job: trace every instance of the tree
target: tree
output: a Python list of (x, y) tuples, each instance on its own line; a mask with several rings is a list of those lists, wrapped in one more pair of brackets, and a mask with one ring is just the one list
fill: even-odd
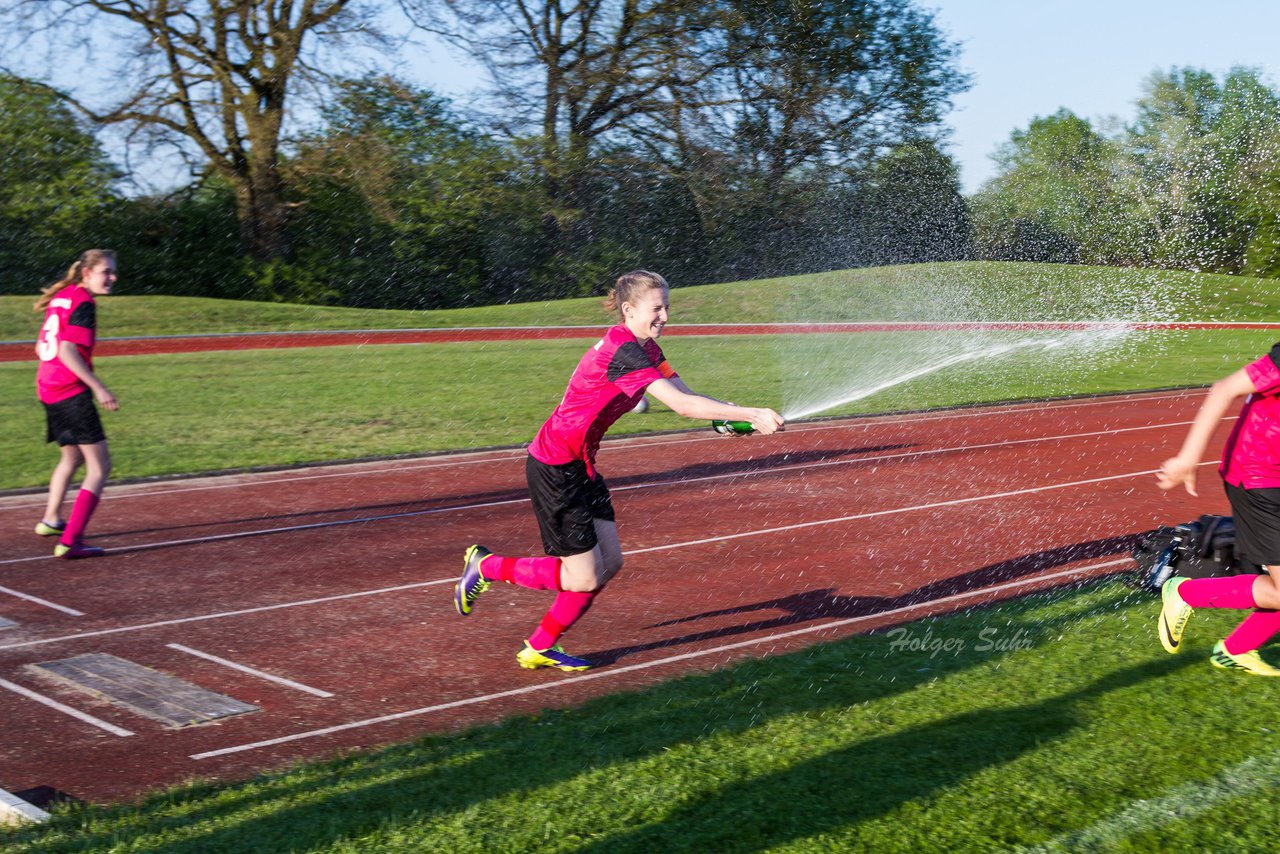
[(288, 167), (300, 224), (296, 263), (282, 269), (268, 298), (331, 302), (353, 305), (423, 309), (504, 302), (528, 285), (539, 260), (528, 251), (536, 241), (538, 204), (527, 199), (532, 189), (521, 179), (514, 155), (461, 122), (445, 99), (386, 77), (367, 77), (340, 82), (335, 100), (323, 110), (321, 130), (304, 138)]
[(857, 197), (866, 248), (865, 263), (878, 265), (961, 260), (968, 257), (970, 224), (966, 205), (962, 198), (957, 164), (930, 141), (919, 141), (898, 146), (877, 159)]
[(1155, 264), (1194, 270), (1241, 272), (1255, 228), (1270, 215), (1253, 204), (1259, 182), (1264, 182), (1280, 119), (1280, 96), (1259, 80), (1256, 70), (1234, 68), (1220, 81), (1209, 72), (1189, 67), (1152, 75), (1138, 104), (1138, 118), (1127, 130), (1125, 141), (1133, 216), (1146, 224), (1150, 257)]
[[(808, 218), (806, 207), (843, 168), (864, 167), (880, 151), (926, 132), (968, 80), (953, 67), (957, 49), (941, 37), (930, 15), (902, 0), (584, 0), (568, 5), (552, 0), (442, 0), (449, 14), (430, 19), (489, 68), (510, 134), (537, 136), (552, 207), (546, 213), (550, 234), (580, 245), (594, 233), (580, 216), (601, 157), (622, 147), (663, 166), (687, 185), (686, 193), (699, 207), (698, 216), (713, 241), (759, 247), (757, 228), (770, 232)], [(419, 20), (429, 19), (419, 4)]]
[(29, 292), (47, 279), (51, 281), (86, 247), (103, 244), (105, 216), (116, 200), (111, 184), (119, 175), (102, 152), (100, 145), (65, 99), (36, 82), (0, 74), (0, 207), (0, 264), (4, 292)]
[(369, 15), (355, 0), (8, 0), (0, 4), (0, 16), (17, 35), (45, 27), (56, 33), (105, 31), (129, 45), (113, 43), (113, 55), (129, 60), (112, 78), (121, 81), (118, 98), (102, 108), (74, 102), (98, 123), (127, 126), (146, 141), (172, 144), (194, 161), (197, 168), (211, 170), (229, 185), (235, 197), (242, 249), (253, 261), (266, 262), (289, 255), (291, 245), (288, 210), (280, 167), (282, 136), (290, 100), (298, 96), (299, 83), (324, 79), (318, 52), (320, 44), (344, 34), (371, 34)]
[(1132, 260), (1133, 241), (1116, 194), (1116, 145), (1095, 130), (1090, 122), (1063, 108), (1051, 116), (1033, 118), (1026, 130), (1016, 129), (996, 154), (997, 173), (974, 199), (975, 235), (981, 256), (1003, 259), (1117, 264)]

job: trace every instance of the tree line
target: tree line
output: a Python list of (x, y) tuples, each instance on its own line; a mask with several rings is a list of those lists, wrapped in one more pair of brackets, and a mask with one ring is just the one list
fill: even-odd
[[(1252, 71), (1234, 70), (1221, 82), (1208, 73), (1180, 69), (1153, 79), (1132, 125), (1107, 133), (1064, 111), (1016, 130), (999, 154), (999, 174), (975, 196), (965, 200), (946, 143), (945, 114), (970, 81), (959, 69), (959, 50), (911, 0), (399, 0), (394, 4), (326, 0), (0, 0), (0, 17), (14, 38), (41, 32), (107, 34), (125, 61), (110, 70), (111, 92), (91, 100), (34, 76), (0, 75), (0, 291), (29, 293), (87, 245), (110, 245), (120, 252), (132, 291), (422, 310), (598, 294), (620, 270), (647, 265), (686, 285), (871, 265), (982, 258), (1153, 265), (1241, 272), (1269, 271), (1268, 217), (1275, 188), (1275, 95)], [(373, 66), (352, 74), (342, 61), (358, 42), (378, 51), (389, 4), (473, 57), (489, 74), (486, 96), (462, 107)], [(185, 158), (192, 180), (162, 196), (121, 192), (134, 168), (108, 159), (100, 135), (121, 128), (142, 158), (162, 151)]]

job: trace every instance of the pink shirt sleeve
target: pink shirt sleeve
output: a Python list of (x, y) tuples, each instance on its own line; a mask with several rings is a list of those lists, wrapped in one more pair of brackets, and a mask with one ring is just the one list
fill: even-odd
[(1280, 370), (1270, 356), (1265, 356), (1246, 366), (1245, 370), (1259, 393), (1271, 395), (1280, 390)]

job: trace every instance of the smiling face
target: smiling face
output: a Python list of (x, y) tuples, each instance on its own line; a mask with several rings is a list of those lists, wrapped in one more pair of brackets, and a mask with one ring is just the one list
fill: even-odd
[(625, 324), (635, 337), (641, 341), (659, 338), (669, 318), (669, 290), (661, 287), (652, 287), (642, 291), (634, 300), (622, 303), (622, 311)]
[(114, 259), (105, 256), (86, 269), (82, 275), (81, 285), (87, 290), (96, 295), (106, 295), (110, 294), (117, 277)]

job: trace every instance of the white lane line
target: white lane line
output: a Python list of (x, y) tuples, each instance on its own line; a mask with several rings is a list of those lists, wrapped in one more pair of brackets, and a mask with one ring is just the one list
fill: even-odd
[(49, 707), (118, 736), (125, 737), (135, 735), (132, 732), (65, 705), (57, 701), (31, 691), (19, 685), (0, 678), (0, 686), (27, 698), (43, 704)]
[[(860, 519), (906, 513), (951, 505), (965, 504), (1116, 480), (1154, 474), (1157, 470), (1146, 470), (1100, 478), (1049, 485), (1021, 490), (884, 510), (809, 522), (795, 525), (729, 534), (716, 537), (624, 551), (625, 556), (683, 548), (693, 545), (708, 544), (759, 535)], [(90, 637), (137, 631), (186, 623), (212, 620), (380, 594), (422, 587), (456, 583), (455, 576), (394, 587), (371, 590), (258, 607), (113, 628), (10, 644), (0, 644), (0, 651), (80, 639)], [(1211, 461), (1200, 465), (1216, 465)]]
[(1095, 851), (1113, 849), (1141, 834), (1179, 822), (1188, 822), (1232, 799), (1251, 799), (1261, 792), (1273, 789), (1280, 772), (1280, 754), (1271, 753), (1260, 756), (1252, 756), (1223, 770), (1208, 780), (1184, 783), (1157, 797), (1133, 801), (1117, 813), (1088, 827), (1068, 832), (1038, 845), (1016, 848), (1018, 852), (1035, 853)]
[[(451, 453), (423, 461), (408, 460), (380, 467), (351, 470), (367, 464), (353, 463), (327, 467), (323, 471), (300, 469), (308, 473), (274, 477), (285, 472), (245, 473), (201, 478), (199, 483), (176, 481), (171, 487), (161, 486), (119, 485), (112, 488), (113, 502), (126, 498), (149, 497), (196, 491), (237, 488), (256, 485), (272, 485), (341, 477), (348, 478), (508, 461), (512, 459), (522, 459), (526, 452), (523, 448)], [(872, 428), (904, 423), (912, 424), (1069, 409), (1144, 403), (1151, 401), (1204, 395), (1203, 391), (1153, 395), (1134, 399), (1113, 399), (1033, 403), (983, 407), (939, 413), (935, 412), (865, 415), (849, 421), (823, 422), (799, 422), (790, 429), (793, 433)], [(643, 435), (613, 438), (601, 444), (601, 453), (708, 440), (703, 432), (689, 431), (676, 436), (648, 437)], [(33, 496), (16, 496), (10, 501), (0, 496), (0, 507), (44, 506), (44, 497)]]
[[(759, 469), (612, 487), (611, 492), (616, 493), (735, 478), (742, 478), (819, 469), (833, 466), (875, 463), (968, 451), (985, 450), (1031, 444), (1079, 439), (1137, 431), (1183, 427), (1192, 422), (1184, 421), (1043, 437), (1037, 437), (971, 445), (961, 445), (925, 450), (911, 451), (769, 467)], [(134, 552), (301, 531), (460, 512), (526, 503), (530, 500), (524, 497), (512, 499), (372, 516), (235, 532), (199, 537), (122, 546), (120, 552)], [(1, 566), (51, 559), (48, 555), (0, 560)], [(1223, 421), (1235, 420), (1233, 416)]]
[(66, 606), (60, 605), (47, 600), (6, 587), (0, 586), (0, 593), (5, 594), (65, 613), (72, 616), (84, 616), (84, 613)]
[(863, 616), (834, 620), (820, 624), (632, 665), (605, 669), (505, 691), (482, 695), (269, 739), (190, 755), (195, 761), (258, 749), (424, 715), (446, 710), (554, 689), (571, 684), (612, 677), (748, 647), (777, 642), (813, 633), (849, 627), (869, 621), (904, 615), (933, 606), (943, 605), (1063, 578), (1096, 572), (1104, 568), (1131, 563), (1130, 559), (1121, 559), (973, 590)]
[(166, 647), (182, 652), (249, 674), (268, 681), (321, 697), (327, 698), (335, 696), (333, 693), (314, 688), (298, 682), (281, 677), (201, 651), (176, 643), (168, 643)]
[(173, 619), (85, 632), (10, 644), (0, 645), (0, 651), (116, 634), (226, 618), (291, 608), (384, 594), (430, 586), (456, 583), (455, 577), (383, 588), (361, 591), (271, 605)]

